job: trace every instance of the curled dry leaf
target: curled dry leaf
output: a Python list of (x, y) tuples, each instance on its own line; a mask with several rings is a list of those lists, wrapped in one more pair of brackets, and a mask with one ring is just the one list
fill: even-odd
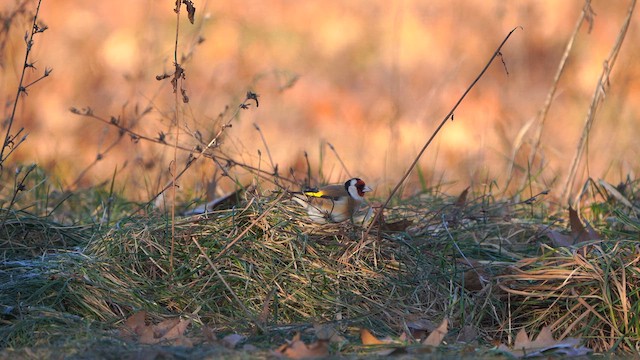
[(182, 2), (186, 5), (187, 9), (187, 13), (188, 19), (192, 25), (193, 23), (194, 25), (195, 13), (196, 9), (191, 0), (182, 0)]
[(325, 340), (319, 340), (313, 343), (309, 344), (304, 343), (300, 338), (300, 333), (297, 333), (292, 340), (287, 342), (274, 351), (275, 355), (282, 356), (293, 359), (309, 359), (325, 357), (329, 354), (328, 349), (328, 342)]

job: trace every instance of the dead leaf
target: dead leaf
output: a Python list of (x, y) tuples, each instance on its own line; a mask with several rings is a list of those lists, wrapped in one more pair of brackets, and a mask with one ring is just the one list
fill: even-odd
[(608, 183), (602, 179), (597, 182), (609, 193), (610, 197), (615, 199), (619, 202), (637, 212), (640, 212), (640, 209), (633, 204), (628, 198), (623, 195), (626, 184), (622, 182), (617, 188)]
[(140, 311), (127, 319), (123, 327), (120, 331), (121, 336), (132, 339), (134, 334), (140, 344), (156, 344), (161, 342), (173, 345), (192, 346), (192, 341), (183, 335), (191, 321), (190, 319), (185, 320), (178, 318), (167, 319), (156, 325), (147, 325), (145, 320), (146, 318), (146, 311)]
[(421, 343), (424, 345), (436, 347), (440, 345), (447, 334), (448, 330), (448, 320), (446, 317), (439, 326)]
[(456, 227), (460, 224), (464, 209), (466, 204), (466, 200), (469, 189), (468, 186), (458, 197), (453, 206), (453, 210), (447, 220), (452, 227)]
[(374, 336), (368, 329), (362, 328), (360, 332), (361, 341), (363, 345), (376, 345), (387, 344), (390, 342), (388, 341), (383, 341)]
[(191, 24), (194, 24), (195, 11), (196, 9), (191, 0), (182, 0), (184, 4), (185, 4), (187, 8), (188, 18)]
[(586, 241), (595, 240), (600, 240), (601, 238), (599, 234), (592, 228), (590, 224), (583, 225), (576, 211), (571, 207), (569, 207), (569, 221), (571, 233), (568, 235), (563, 234), (555, 230), (550, 230), (546, 231), (546, 235), (551, 239), (553, 244), (557, 247), (569, 247)]
[(328, 349), (328, 342), (323, 340), (319, 340), (314, 343), (306, 345), (300, 338), (300, 333), (297, 333), (292, 340), (287, 342), (274, 351), (276, 355), (282, 356), (283, 355), (292, 359), (305, 359), (325, 357), (329, 354)]
[(467, 195), (470, 187), (468, 187), (463, 191), (462, 191), (460, 195), (458, 197), (454, 205), (455, 206), (459, 208), (463, 208), (465, 206), (466, 202)]
[(569, 247), (573, 245), (573, 238), (572, 236), (563, 234), (558, 231), (554, 230), (547, 230), (545, 234), (551, 239), (554, 246), (557, 247)]
[(153, 344), (157, 342), (154, 330), (152, 326), (145, 326), (144, 328), (140, 329), (139, 335), (137, 339), (138, 342), (142, 344)]
[(167, 319), (156, 325), (148, 326), (138, 340), (139, 343), (146, 344), (151, 344), (164, 343), (173, 345), (192, 346), (191, 340), (185, 337), (184, 334), (191, 320), (189, 319), (172, 318), (174, 319)]
[(329, 341), (331, 343), (343, 343), (347, 342), (346, 338), (340, 335), (332, 324), (314, 324), (313, 328), (317, 339)]
[(498, 349), (519, 358), (525, 358), (554, 355), (567, 356), (583, 356), (589, 354), (592, 350), (580, 345), (580, 339), (572, 338), (566, 338), (560, 341), (554, 339), (549, 326), (543, 327), (535, 340), (531, 341), (525, 330), (521, 329), (516, 336), (513, 348), (509, 349), (506, 345), (501, 344)]
[(407, 219), (403, 219), (398, 221), (388, 223), (384, 221), (382, 228), (384, 231), (397, 232), (406, 232), (409, 227), (413, 225), (412, 221)]
[(574, 244), (590, 240), (600, 240), (600, 237), (587, 222), (587, 227), (585, 228), (580, 220), (577, 212), (571, 207), (569, 207), (569, 217), (571, 229), (571, 233), (574, 240)]
[(530, 343), (529, 337), (524, 329), (521, 329), (517, 334), (514, 343), (514, 349), (520, 349), (528, 347)]
[(367, 346), (390, 345), (396, 345), (392, 347), (381, 347), (376, 348), (375, 354), (381, 356), (385, 356), (390, 355), (399, 351), (404, 351), (405, 344), (395, 343), (391, 338), (379, 339), (376, 337), (368, 330), (363, 328), (360, 331), (361, 340), (362, 344)]
[(171, 330), (177, 325), (180, 323), (181, 319), (176, 317), (177, 318), (172, 318), (164, 320), (161, 322), (153, 326), (154, 331), (157, 336), (160, 337), (164, 336), (166, 334)]
[(469, 268), (463, 272), (463, 285), (466, 290), (473, 291), (479, 291), (483, 289), (489, 282), (489, 275), (485, 269), (485, 265), (478, 261), (473, 259), (467, 258), (459, 259), (456, 261), (462, 265)]
[(120, 337), (127, 337), (131, 338), (133, 335), (140, 336), (145, 327), (147, 326), (145, 322), (146, 316), (146, 311), (141, 311), (134, 314), (128, 318), (125, 322), (123, 326), (120, 330)]
[(427, 334), (432, 332), (438, 327), (432, 320), (420, 318), (406, 323), (407, 328), (408, 328), (413, 339), (420, 340), (426, 338)]

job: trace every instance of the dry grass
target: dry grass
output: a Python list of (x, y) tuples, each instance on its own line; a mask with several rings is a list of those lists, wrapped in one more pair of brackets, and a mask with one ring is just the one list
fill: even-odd
[[(35, 251), (36, 242), (26, 251), (6, 252), (1, 271), (3, 315), (2, 346), (14, 348), (102, 341), (111, 338), (108, 331), (137, 310), (146, 309), (155, 317), (182, 315), (194, 319), (195, 329), (206, 325), (218, 333), (238, 332), (252, 335), (250, 342), (273, 341), (318, 323), (332, 323), (348, 337), (354, 328), (367, 327), (381, 334), (400, 334), (412, 320), (450, 318), (452, 341), (463, 327), (475, 329), (479, 342), (507, 341), (521, 326), (531, 333), (549, 324), (559, 338), (567, 336), (584, 337), (595, 350), (632, 351), (639, 338), (636, 314), (639, 248), (635, 241), (640, 227), (636, 215), (610, 201), (593, 204), (607, 224), (595, 225), (608, 239), (574, 248), (552, 248), (544, 232), (550, 228), (563, 229), (559, 218), (549, 217), (542, 197), (522, 202), (494, 199), (490, 193), (453, 197), (430, 191), (397, 203), (386, 212), (387, 229), (374, 229), (365, 237), (363, 228), (348, 223), (319, 226), (308, 222), (300, 207), (287, 199), (286, 193), (250, 190), (234, 208), (197, 216), (179, 218), (175, 225), (174, 271), (170, 270), (171, 233), (168, 219), (156, 213), (119, 218), (113, 226), (101, 232), (78, 232), (75, 249), (61, 250), (58, 244)], [(34, 233), (46, 233), (60, 225), (43, 221)]]
[[(390, 143), (386, 149), (373, 149), (362, 157), (364, 145), (344, 136), (349, 156), (328, 145), (342, 169), (336, 170), (326, 162), (324, 141), (315, 161), (293, 155), (276, 134), (279, 125), (252, 123), (255, 143), (246, 146), (237, 135), (248, 127), (241, 114), (258, 108), (258, 96), (236, 82), (259, 87), (258, 75), (234, 78), (225, 105), (208, 103), (209, 90), (202, 89), (195, 55), (203, 42), (196, 38), (179, 59), (183, 41), (178, 12), (171, 73), (158, 77), (174, 89), (171, 100), (160, 96), (123, 104), (119, 116), (104, 116), (87, 107), (70, 111), (106, 127), (97, 146), (93, 136), (84, 136), (97, 149), (72, 182), (54, 183), (42, 168), (34, 166), (10, 168), (24, 128), (12, 129), (21, 94), (52, 72), (25, 82), (25, 70), (19, 81), (0, 158), (0, 252), (0, 347), (6, 349), (36, 349), (40, 347), (63, 348), (82, 354), (81, 347), (137, 349), (136, 345), (118, 338), (113, 331), (130, 315), (145, 309), (156, 319), (178, 315), (192, 318), (195, 331), (206, 326), (218, 333), (235, 332), (251, 335), (250, 341), (271, 348), (294, 330), (304, 330), (317, 323), (331, 323), (352, 341), (355, 328), (366, 327), (378, 333), (398, 335), (413, 321), (450, 319), (450, 344), (463, 329), (472, 329), (479, 348), (495, 342), (508, 342), (520, 327), (532, 333), (549, 324), (558, 337), (583, 337), (596, 350), (636, 351), (640, 336), (638, 281), (638, 183), (630, 181), (616, 188), (604, 185), (585, 186), (575, 199), (603, 237), (596, 242), (555, 249), (546, 235), (549, 229), (564, 231), (563, 216), (553, 198), (534, 193), (557, 185), (559, 172), (546, 166), (543, 132), (555, 122), (545, 120), (551, 103), (546, 104), (530, 150), (526, 135), (533, 121), (520, 126), (512, 145), (507, 130), (501, 132), (509, 177), (504, 190), (490, 174), (483, 178), (475, 161), (455, 159), (457, 172), (473, 161), (472, 188), (458, 196), (443, 194), (444, 180), (429, 180), (415, 158), (408, 171), (402, 158), (389, 167), (382, 158), (395, 159), (394, 152), (415, 146), (401, 141), (405, 127), (410, 139), (424, 142), (423, 128), (413, 126), (416, 118), (431, 117), (411, 110), (416, 102), (396, 89), (382, 97), (365, 92), (361, 99), (340, 98), (343, 103), (353, 103), (351, 126), (372, 129), (369, 143)], [(308, 222), (305, 213), (289, 199), (287, 189), (358, 172), (376, 160), (376, 168), (406, 171), (403, 181), (391, 174), (378, 182), (402, 194), (385, 200), (384, 222), (367, 229), (348, 223), (319, 226)], [(260, 92), (261, 116), (282, 120), (287, 138), (292, 135), (290, 113), (322, 119), (333, 113), (309, 86), (301, 85), (302, 93), (293, 96), (305, 111), (288, 103), (280, 114), (273, 91)], [(232, 207), (197, 216), (177, 217), (176, 186), (196, 182), (200, 185), (183, 193), (186, 202), (204, 194), (214, 198), (223, 187), (250, 184)], [(88, 181), (91, 173), (118, 151), (136, 160), (108, 170), (111, 179), (100, 185)], [(359, 57), (364, 48), (342, 50), (354, 57), (355, 68), (346, 67), (333, 76), (356, 80), (360, 67), (382, 67)], [(590, 136), (593, 117), (611, 68), (604, 68), (584, 133)], [(272, 70), (280, 93), (293, 87), (298, 76)], [(498, 105), (503, 122), (537, 105), (520, 103), (511, 112)], [(416, 66), (401, 67), (398, 62), (395, 75), (426, 73)], [(517, 57), (504, 49), (501, 77)], [(16, 12), (7, 19), (26, 16), (25, 2), (16, 2)], [(415, 164), (419, 186), (404, 183)], [(360, 159), (362, 163), (352, 172), (342, 159)], [(627, 27), (620, 31), (612, 56), (616, 57)], [(124, 193), (139, 195), (144, 188), (144, 201), (132, 202)], [(277, 165), (283, 153), (287, 153), (288, 173)], [(469, 105), (490, 101), (484, 95), (466, 100)], [(31, 69), (30, 44), (21, 70)], [(461, 108), (452, 127), (458, 130), (465, 115)], [(217, 118), (207, 117), (214, 105), (224, 109)], [(551, 95), (560, 84), (563, 64), (553, 82)], [(499, 81), (482, 94), (505, 90)], [(567, 46), (567, 54), (575, 49), (576, 29)], [(514, 197), (505, 196), (512, 180), (516, 189)], [(578, 23), (592, 14), (586, 6)], [(32, 27), (31, 39), (45, 26)], [(342, 65), (344, 56), (327, 56)], [(480, 50), (470, 40), (465, 50)], [(168, 200), (169, 211), (155, 207)], [(326, 91), (342, 97), (348, 91)], [(6, 36), (1, 38), (0, 46), (7, 46)], [(249, 46), (241, 55), (256, 50)], [(361, 86), (373, 90), (384, 86)], [(623, 84), (625, 92), (634, 86)]]
[[(282, 199), (283, 194), (267, 196), (248, 194), (247, 200), (232, 210), (218, 211), (203, 217), (181, 219), (176, 225), (175, 270), (170, 272), (168, 247), (171, 239), (167, 221), (162, 217), (141, 217), (120, 220), (116, 227), (84, 244), (85, 252), (68, 251), (4, 263), (3, 270), (8, 279), (21, 274), (31, 282), (12, 282), (5, 287), (3, 303), (15, 306), (9, 313), (21, 322), (31, 317), (21, 309), (27, 304), (93, 320), (115, 322), (137, 309), (150, 307), (160, 314), (189, 314), (221, 331), (271, 330), (286, 324), (299, 324), (304, 327), (316, 322), (336, 321), (344, 326), (359, 325), (396, 332), (410, 319), (452, 317), (460, 326), (471, 323), (480, 328), (501, 322), (487, 289), (475, 295), (464, 290), (461, 274), (469, 267), (458, 263), (462, 256), (486, 260), (488, 264), (511, 258), (491, 236), (503, 226), (493, 220), (503, 218), (504, 204), (489, 203), (483, 198), (464, 210), (442, 203), (454, 201), (425, 195), (414, 202), (390, 210), (387, 219), (413, 219), (416, 225), (405, 232), (373, 233), (362, 239), (363, 229), (349, 224), (322, 226), (308, 223), (298, 207)], [(20, 338), (14, 331), (10, 331), (4, 346), (31, 343), (32, 339)], [(467, 229), (475, 229), (474, 234), (485, 240), (466, 236)], [(18, 302), (25, 294), (31, 294), (27, 301)], [(443, 228), (442, 217), (447, 218), (447, 228)]]

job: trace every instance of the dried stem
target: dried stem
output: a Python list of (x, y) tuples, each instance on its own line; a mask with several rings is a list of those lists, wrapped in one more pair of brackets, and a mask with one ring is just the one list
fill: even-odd
[(571, 164), (569, 173), (560, 199), (564, 202), (569, 202), (570, 192), (576, 177), (577, 170), (590, 134), (598, 107), (604, 99), (606, 95), (606, 89), (609, 85), (609, 77), (614, 66), (621, 47), (626, 35), (632, 16), (636, 4), (636, 0), (632, 0), (628, 10), (627, 16), (622, 26), (612, 49), (609, 55), (603, 64), (603, 70), (597, 82), (592, 98), (591, 104), (586, 116), (582, 134), (579, 140), (576, 153)]
[[(3, 165), (8, 155), (5, 156), (5, 150), (10, 147), (14, 148), (22, 142), (21, 140), (17, 145), (14, 140), (18, 135), (12, 136), (11, 131), (15, 116), (19, 99), (21, 94), (26, 92), (27, 87), (31, 86), (46, 77), (51, 73), (51, 69), (45, 69), (44, 75), (26, 86), (23, 85), (26, 71), (29, 68), (35, 68), (33, 63), (29, 63), (29, 56), (33, 47), (35, 34), (43, 32), (48, 28), (46, 26), (40, 27), (37, 22), (40, 8), (42, 0), (39, 0), (34, 15), (30, 33), (28, 37), (25, 35), (26, 48), (22, 71), (18, 85), (15, 98), (9, 119), (3, 143), (0, 150), (0, 175), (5, 167)], [(21, 129), (18, 134), (23, 130)]]
[[(538, 118), (539, 124), (535, 135), (534, 136), (534, 144), (529, 159), (529, 165), (533, 164), (537, 155), (539, 148), (543, 131), (545, 126), (547, 115), (556, 92), (560, 78), (564, 72), (569, 55), (570, 54), (580, 29), (586, 19), (592, 27), (593, 21), (593, 13), (590, 0), (586, 0), (583, 8), (577, 20), (572, 33), (565, 47), (565, 49), (561, 58), (551, 87), (546, 97), (544, 105), (538, 114)], [(511, 180), (512, 176), (511, 176), (515, 159), (515, 152), (508, 170), (507, 182)], [(508, 184), (504, 187), (507, 188)]]

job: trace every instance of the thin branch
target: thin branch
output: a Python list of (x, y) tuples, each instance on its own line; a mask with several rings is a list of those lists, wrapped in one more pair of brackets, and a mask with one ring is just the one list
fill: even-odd
[(444, 118), (420, 151), (406, 172), (391, 192), (376, 214), (364, 233), (363, 237), (369, 233), (371, 229), (381, 218), (384, 209), (389, 203), (395, 194), (403, 184), (415, 167), (423, 154), (439, 132), (449, 119), (453, 119), (454, 113), (463, 100), (470, 91), (481, 78), (489, 67), (495, 58), (502, 55), (500, 51), (509, 38), (518, 27), (516, 27), (510, 31), (496, 50), (480, 73), (462, 95), (450, 111)]
[(331, 143), (327, 143), (330, 149), (334, 154), (341, 165), (343, 169), (346, 173), (348, 177), (348, 178), (352, 178), (352, 176), (347, 168), (345, 164), (339, 155), (335, 148)]
[[(29, 56), (31, 52), (34, 41), (33, 40), (35, 34), (45, 31), (47, 26), (40, 28), (37, 23), (38, 16), (42, 0), (39, 0), (33, 18), (30, 35), (28, 37), (25, 35), (26, 48), (22, 71), (11, 113), (3, 143), (0, 149), (0, 174), (4, 168), (3, 164), (5, 159), (4, 156), (5, 150), (12, 141), (11, 131), (15, 116), (19, 99), (21, 93), (26, 92), (26, 87), (23, 86), (26, 69), (34, 66), (28, 64)], [(47, 69), (43, 78), (49, 75), (50, 71)], [(41, 79), (39, 79), (29, 85), (31, 85)]]

